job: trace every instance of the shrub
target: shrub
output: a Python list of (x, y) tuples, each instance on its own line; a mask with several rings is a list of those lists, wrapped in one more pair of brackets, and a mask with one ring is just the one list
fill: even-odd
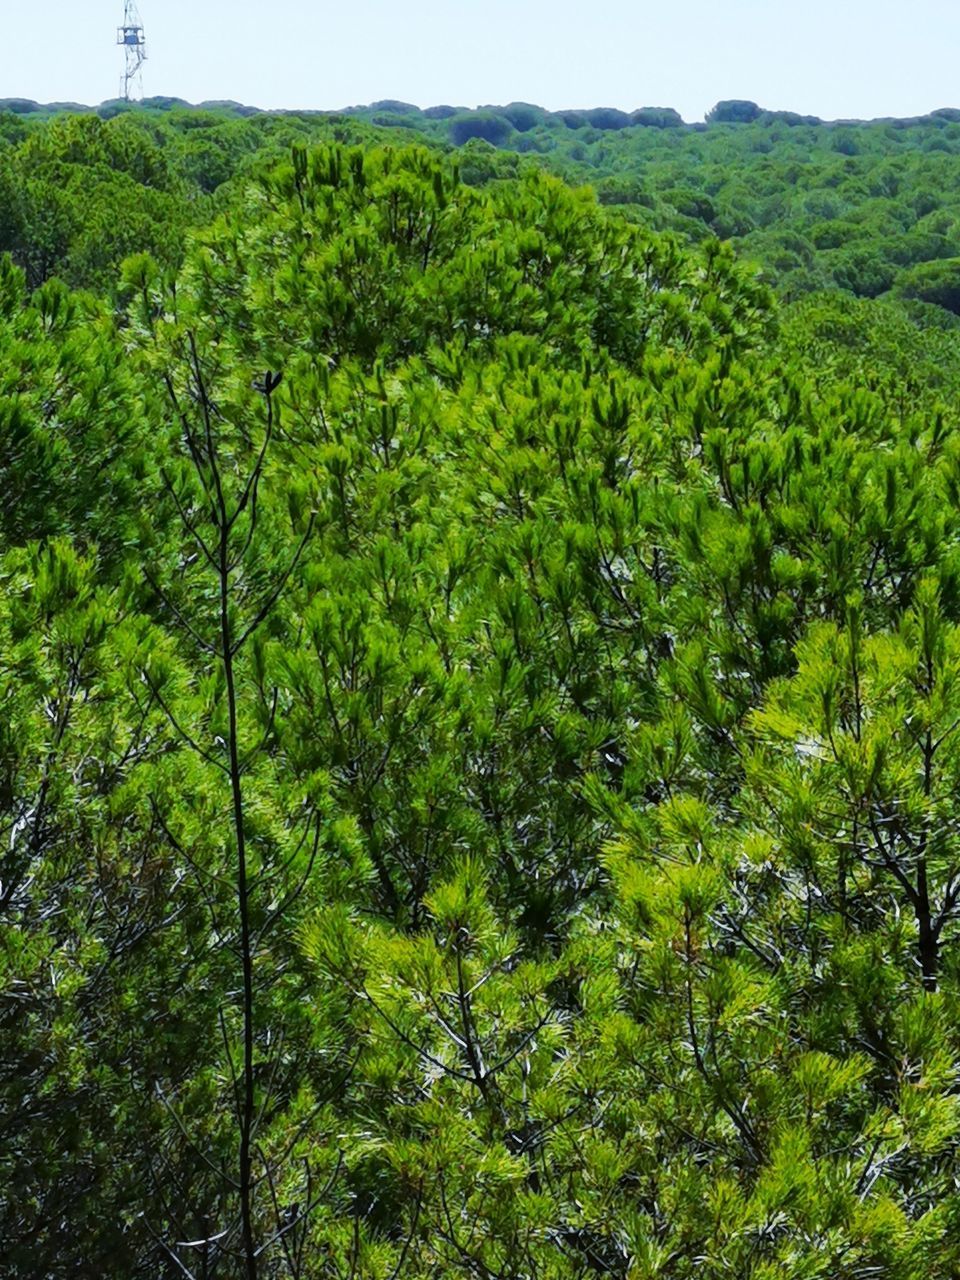
[(900, 297), (937, 305), (954, 314), (960, 315), (960, 258), (955, 258), (921, 263), (902, 272), (896, 282), (896, 292)]
[(750, 123), (755, 121), (763, 114), (761, 108), (754, 102), (747, 100), (726, 100), (718, 102), (715, 106), (707, 115), (706, 119), (709, 124), (724, 123)]
[(501, 116), (486, 112), (474, 112), (455, 117), (451, 120), (449, 127), (451, 139), (455, 145), (460, 146), (472, 139), (481, 139), (495, 146), (504, 144), (513, 132), (513, 128), (509, 121)]
[(613, 108), (597, 108), (583, 112), (587, 122), (591, 127), (601, 130), (620, 130), (628, 127), (633, 123), (630, 115), (623, 111)]
[(631, 119), (633, 124), (641, 127), (666, 128), (679, 128), (683, 126), (683, 120), (680, 114), (673, 108), (644, 107), (632, 112)]
[(519, 102), (509, 104), (499, 112), (519, 132), (524, 133), (544, 123), (548, 114), (541, 108), (532, 104)]

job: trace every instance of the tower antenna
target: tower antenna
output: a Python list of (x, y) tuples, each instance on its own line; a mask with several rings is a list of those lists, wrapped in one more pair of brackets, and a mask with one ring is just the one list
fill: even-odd
[(121, 79), (121, 97), (126, 101), (131, 101), (131, 88), (139, 91), (138, 97), (142, 97), (142, 66), (147, 57), (144, 29), (134, 0), (125, 0), (123, 25), (118, 28), (117, 44), (123, 47), (125, 56), (125, 69)]

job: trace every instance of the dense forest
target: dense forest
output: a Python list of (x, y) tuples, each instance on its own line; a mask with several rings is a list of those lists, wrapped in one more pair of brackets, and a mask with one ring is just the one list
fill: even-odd
[(549, 113), (525, 104), (470, 111), (387, 103), (326, 115), (156, 101), (95, 112), (8, 101), (0, 117), (0, 1276), (129, 1280), (950, 1280), (960, 1274), (960, 357), (960, 111), (905, 121), (831, 124), (730, 101), (693, 127), (666, 109)]

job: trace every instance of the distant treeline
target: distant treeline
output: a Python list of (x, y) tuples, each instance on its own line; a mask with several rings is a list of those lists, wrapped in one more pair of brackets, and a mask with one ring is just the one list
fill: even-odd
[[(681, 129), (702, 131), (710, 125), (755, 123), (837, 127), (883, 125), (902, 128), (960, 122), (960, 108), (943, 108), (915, 117), (825, 121), (818, 116), (783, 110), (769, 110), (747, 99), (721, 100), (708, 112), (703, 122), (687, 122), (673, 107), (645, 106), (628, 112), (614, 107), (575, 108), (552, 111), (528, 102), (470, 107), (443, 104), (424, 107), (391, 98), (335, 110), (266, 110), (231, 100), (206, 100), (196, 105), (176, 96), (154, 95), (134, 104), (123, 99), (109, 99), (96, 106), (70, 102), (41, 103), (27, 98), (0, 98), (0, 112), (47, 117), (64, 113), (95, 114), (106, 120), (128, 110), (170, 111), (180, 109), (210, 111), (241, 118), (259, 115), (290, 115), (325, 118), (339, 115), (362, 118), (385, 127), (407, 126), (421, 129), (439, 123), (447, 127), (458, 144), (474, 136), (498, 143), (512, 131), (522, 134), (542, 125), (559, 124), (570, 130), (595, 129), (615, 131), (632, 128)], [(510, 126), (506, 132), (488, 128), (492, 119)]]

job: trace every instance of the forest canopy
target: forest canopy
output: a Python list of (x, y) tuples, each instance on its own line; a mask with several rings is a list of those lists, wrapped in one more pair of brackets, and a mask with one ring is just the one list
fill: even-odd
[(958, 429), (956, 119), (826, 126), (729, 101), (696, 129), (663, 109), (625, 123), (601, 109), (556, 117), (532, 105), (430, 112), (389, 101), (335, 116), (275, 115), (156, 102), (131, 111), (0, 114), (0, 509), (0, 1275), (368, 1280), (722, 1280), (949, 1280), (960, 1271), (958, 1040), (960, 1033), (960, 433)]
[[(0, 100), (0, 244), (26, 268), (31, 286), (56, 273), (74, 286), (111, 290), (125, 255), (147, 249), (163, 262), (180, 263), (187, 228), (206, 223), (230, 201), (232, 188), (281, 160), (291, 146), (321, 143), (423, 145), (457, 155), (462, 179), (470, 185), (513, 180), (530, 168), (553, 173), (573, 186), (590, 185), (601, 202), (647, 230), (673, 232), (689, 243), (729, 239), (743, 260), (756, 263), (786, 301), (835, 288), (863, 298), (917, 296), (912, 278), (923, 265), (960, 257), (960, 112), (944, 109), (916, 119), (833, 123), (735, 100), (718, 103), (702, 124), (687, 126), (672, 108), (644, 107), (632, 112), (603, 108), (549, 112), (528, 102), (469, 109), (450, 106), (421, 109), (390, 99), (338, 113), (266, 113), (229, 103), (193, 107), (176, 99), (152, 98), (135, 109), (121, 102), (63, 113), (19, 100)], [(110, 222), (119, 201), (128, 213), (119, 225)]]

